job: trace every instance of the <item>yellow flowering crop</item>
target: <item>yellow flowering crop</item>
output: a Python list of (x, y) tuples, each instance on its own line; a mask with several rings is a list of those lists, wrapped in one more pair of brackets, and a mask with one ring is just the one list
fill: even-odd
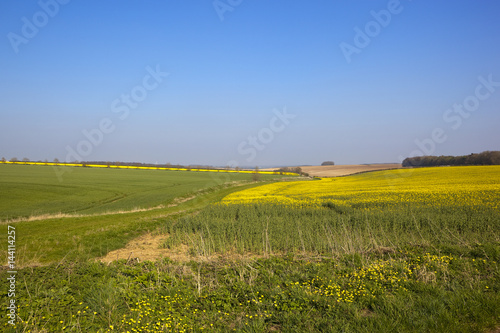
[(470, 207), (475, 208), (486, 207), (498, 210), (500, 199), (500, 166), (465, 166), (460, 167), (442, 167), (392, 170), (368, 173), (345, 177), (325, 178), (314, 181), (299, 181), (275, 183), (245, 190), (228, 195), (223, 200), (223, 204), (272, 203), (298, 207), (319, 207), (331, 205), (338, 207), (366, 209), (385, 209), (406, 204), (440, 207)]

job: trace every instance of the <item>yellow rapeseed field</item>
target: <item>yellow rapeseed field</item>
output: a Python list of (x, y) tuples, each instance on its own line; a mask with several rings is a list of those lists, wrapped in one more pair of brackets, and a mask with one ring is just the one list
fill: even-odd
[(414, 205), (440, 207), (459, 207), (499, 209), (500, 195), (500, 166), (464, 166), (460, 167), (442, 167), (392, 170), (368, 173), (345, 177), (327, 178), (311, 181), (299, 181), (275, 183), (233, 193), (223, 199), (223, 204), (272, 203), (296, 207), (324, 207), (330, 205), (337, 207), (364, 209), (386, 209), (407, 204)]

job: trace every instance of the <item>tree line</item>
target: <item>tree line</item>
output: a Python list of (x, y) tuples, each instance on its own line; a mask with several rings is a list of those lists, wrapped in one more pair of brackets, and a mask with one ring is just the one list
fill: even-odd
[(460, 156), (424, 156), (410, 157), (403, 160), (402, 165), (404, 167), (415, 167), (438, 166), (453, 166), (476, 165), (500, 165), (500, 151), (485, 151), (480, 153)]
[(295, 173), (299, 175), (305, 176), (309, 176), (309, 174), (305, 172), (304, 173), (300, 167), (284, 167), (274, 170), (275, 172), (286, 173)]

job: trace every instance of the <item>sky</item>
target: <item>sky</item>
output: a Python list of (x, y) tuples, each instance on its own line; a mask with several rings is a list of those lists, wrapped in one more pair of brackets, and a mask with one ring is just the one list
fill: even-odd
[(140, 1), (55, 0), (25, 1), (5, 0), (0, 3), (0, 157), (36, 160), (85, 161), (115, 161), (226, 166), (252, 166), (317, 165), (325, 161), (348, 164), (400, 162), (404, 157), (423, 155), (462, 155), (500, 149), (500, 2), (494, 0), (476, 1), (396, 1), (270, 0)]

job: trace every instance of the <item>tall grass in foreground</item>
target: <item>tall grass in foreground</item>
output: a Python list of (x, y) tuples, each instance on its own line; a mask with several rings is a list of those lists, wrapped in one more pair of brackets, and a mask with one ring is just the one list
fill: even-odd
[(495, 210), (487, 208), (468, 207), (456, 208), (438, 208), (407, 205), (398, 210), (376, 211), (366, 211), (328, 205), (322, 208), (305, 207), (295, 208), (277, 204), (251, 204), (214, 205), (207, 208), (197, 215), (175, 220), (167, 220), (162, 227), (163, 232), (170, 234), (164, 245), (169, 248), (174, 248), (182, 244), (189, 246), (193, 255), (203, 255), (208, 256), (218, 253), (250, 253), (262, 255), (292, 253), (299, 253), (317, 255), (338, 255), (379, 251), (393, 251), (413, 247), (423, 247), (432, 250), (453, 252), (457, 250), (464, 251), (472, 251), (480, 248), (484, 251), (491, 251), (490, 255), (498, 259), (500, 253), (488, 250), (500, 242), (500, 214)]

